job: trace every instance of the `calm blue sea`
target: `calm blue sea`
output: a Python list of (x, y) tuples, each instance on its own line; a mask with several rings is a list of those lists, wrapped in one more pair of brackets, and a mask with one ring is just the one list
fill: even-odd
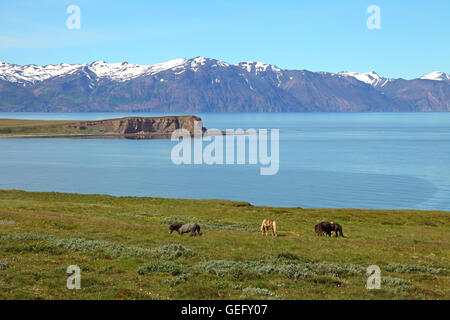
[[(38, 191), (52, 191), (199, 199), (210, 198), (248, 201), (255, 205), (354, 208), (385, 208), (450, 210), (450, 113), (304, 113), (212, 114), (200, 114), (206, 127), (223, 129), (244, 128), (280, 128), (280, 170), (275, 176), (260, 176), (259, 165), (216, 165), (176, 166), (170, 160), (171, 149), (176, 143), (169, 140), (82, 139), (0, 139), (0, 189), (18, 189)], [(0, 118), (45, 119), (102, 119), (126, 116), (154, 116), (159, 114), (91, 113), (0, 113)]]

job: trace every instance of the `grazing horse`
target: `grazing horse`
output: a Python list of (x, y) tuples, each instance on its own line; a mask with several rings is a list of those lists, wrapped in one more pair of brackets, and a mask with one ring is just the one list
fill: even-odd
[(173, 224), (169, 226), (169, 230), (170, 235), (173, 231), (177, 231), (180, 235), (184, 235), (182, 234), (187, 233), (192, 232), (191, 236), (201, 236), (202, 234), (200, 231), (200, 226), (195, 223), (191, 222), (187, 224)]
[(262, 223), (261, 228), (262, 235), (264, 235), (264, 233), (267, 237), (269, 229), (273, 230), (272, 231), (272, 236), (277, 236), (276, 225), (276, 224), (275, 220), (265, 219), (264, 219)]
[(178, 230), (180, 229), (183, 224), (179, 223), (177, 224), (173, 224), (169, 226), (169, 232), (171, 235), (173, 231), (175, 231), (179, 232)]
[(327, 221), (323, 221), (315, 226), (315, 231), (318, 235), (322, 236), (326, 234), (326, 235), (331, 236), (332, 226), (332, 224), (331, 223)]
[(316, 224), (315, 227), (315, 231), (317, 235), (322, 236), (325, 234), (325, 233), (321, 227), (320, 224)]
[(335, 236), (338, 237), (338, 232), (341, 237), (346, 237), (343, 235), (342, 226), (340, 224), (331, 222), (332, 231), (336, 232), (335, 233)]
[(342, 226), (340, 224), (326, 221), (323, 221), (315, 226), (315, 231), (318, 235), (322, 236), (326, 234), (327, 235), (331, 237), (333, 231), (335, 232), (335, 236), (337, 237), (339, 232), (340, 237), (344, 237), (342, 230)]

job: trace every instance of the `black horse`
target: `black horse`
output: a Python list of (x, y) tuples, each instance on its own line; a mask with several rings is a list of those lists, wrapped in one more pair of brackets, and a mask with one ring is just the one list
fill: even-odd
[(169, 226), (169, 232), (171, 235), (173, 231), (175, 231), (179, 232), (179, 230), (183, 224), (179, 223), (180, 224), (173, 224)]
[(343, 235), (342, 226), (340, 224), (336, 223), (331, 223), (332, 231), (333, 231), (335, 232), (335, 236), (338, 237), (338, 232), (341, 237), (346, 237)]

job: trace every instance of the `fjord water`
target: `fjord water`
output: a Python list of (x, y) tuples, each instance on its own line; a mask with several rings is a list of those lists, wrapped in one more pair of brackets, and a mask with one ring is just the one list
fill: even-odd
[[(450, 210), (450, 113), (258, 113), (238, 114), (209, 113), (201, 115), (205, 127), (223, 129), (245, 128), (278, 128), (280, 132), (280, 163), (278, 175), (260, 176), (260, 165), (174, 165), (170, 158), (172, 148), (176, 143), (169, 140), (159, 140), (40, 138), (36, 139), (0, 139), (0, 189), (12, 189), (178, 198), (243, 200), (257, 205), (348, 208), (373, 208)], [(127, 116), (157, 116), (162, 114), (76, 113), (0, 113), (0, 118), (43, 119), (103, 119)]]

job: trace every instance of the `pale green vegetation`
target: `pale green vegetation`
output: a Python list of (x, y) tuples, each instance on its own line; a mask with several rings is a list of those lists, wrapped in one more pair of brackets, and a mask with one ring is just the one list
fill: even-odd
[[(450, 212), (441, 212), (402, 210), (314, 209), (255, 207), (247, 203), (217, 200), (191, 200), (26, 192), (0, 190), (0, 298), (5, 299), (450, 299), (449, 269), (450, 237)], [(202, 237), (179, 236), (176, 232), (169, 236), (168, 223), (190, 221), (200, 223), (203, 233)], [(341, 223), (346, 238), (320, 237), (314, 233), (314, 224), (324, 220)], [(369, 290), (365, 288), (367, 278), (366, 269), (370, 265), (378, 265), (381, 269), (381, 290)], [(66, 289), (67, 269), (70, 265), (80, 265), (82, 277), (80, 290)], [(277, 220), (278, 237), (262, 237), (258, 226), (265, 217)]]
[(72, 126), (80, 122), (78, 121), (52, 120), (32, 120), (10, 119), (0, 119), (0, 136), (23, 136), (40, 135), (44, 136), (49, 135), (77, 135), (81, 134), (86, 135), (104, 134), (106, 132), (98, 126), (94, 126), (82, 131)]

